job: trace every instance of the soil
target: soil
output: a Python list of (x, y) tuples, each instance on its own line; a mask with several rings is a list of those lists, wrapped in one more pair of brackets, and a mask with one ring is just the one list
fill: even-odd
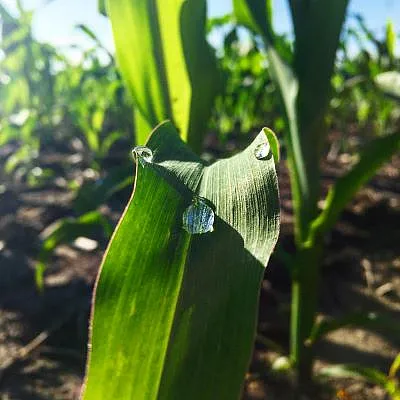
[[(22, 179), (8, 177), (0, 171), (0, 400), (13, 400), (78, 399), (84, 372), (86, 353), (88, 318), (93, 285), (107, 240), (100, 234), (96, 236), (97, 248), (93, 250), (76, 244), (65, 244), (58, 246), (45, 274), (45, 289), (41, 294), (34, 285), (35, 268), (41, 233), (45, 227), (59, 218), (72, 215), (73, 194), (66, 184), (71, 179), (94, 179), (96, 175), (78, 154), (52, 152), (41, 156), (39, 165), (57, 171), (57, 178), (38, 188), (32, 188)], [(399, 179), (400, 156), (392, 159), (365, 188), (361, 190), (345, 211), (331, 234), (327, 236), (320, 288), (320, 316), (339, 317), (349, 312), (362, 311), (385, 313), (394, 321), (400, 321), (400, 255), (398, 249), (400, 234), (400, 183)], [(292, 378), (286, 374), (271, 371), (271, 366), (280, 355), (279, 350), (287, 354), (290, 299), (290, 275), (274, 253), (266, 272), (261, 291), (257, 340), (245, 384), (243, 399), (278, 399), (285, 400), (293, 398)], [(392, 361), (400, 350), (400, 338), (384, 329), (377, 330), (346, 327), (331, 333), (316, 346), (315, 373), (325, 366), (340, 363), (354, 363), (377, 368), (386, 373)], [(303, 399), (382, 400), (387, 398), (383, 389), (361, 380), (336, 378), (327, 380), (316, 378), (316, 382)], [(287, 252), (293, 252), (292, 207), (287, 170), (282, 163), (279, 169), (282, 212), (280, 245)], [(331, 183), (347, 169), (351, 162), (351, 156), (342, 153), (335, 161), (323, 161), (323, 188), (325, 192)], [(129, 189), (113, 197), (109, 203), (100, 209), (116, 223), (129, 196)], [(0, 154), (1, 163), (16, 149), (11, 145), (2, 147)]]

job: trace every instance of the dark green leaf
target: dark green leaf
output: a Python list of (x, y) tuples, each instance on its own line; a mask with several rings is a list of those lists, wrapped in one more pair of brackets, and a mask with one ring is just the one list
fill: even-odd
[[(238, 398), (248, 364), (254, 338), (259, 289), (265, 267), (277, 239), (279, 226), (279, 206), (277, 181), (273, 157), (258, 161), (254, 154), (256, 146), (268, 140), (262, 132), (245, 151), (233, 157), (207, 166), (185, 146), (171, 124), (163, 124), (156, 129), (147, 144), (154, 154), (153, 162), (137, 166), (134, 193), (113, 237), (104, 260), (96, 290), (91, 332), (91, 349), (86, 379), (85, 400), (116, 399), (229, 399)], [(200, 195), (215, 210), (214, 232), (191, 236), (182, 227), (184, 210), (191, 204), (194, 194)]]
[(98, 0), (98, 9), (99, 13), (107, 17), (106, 2), (106, 0)]

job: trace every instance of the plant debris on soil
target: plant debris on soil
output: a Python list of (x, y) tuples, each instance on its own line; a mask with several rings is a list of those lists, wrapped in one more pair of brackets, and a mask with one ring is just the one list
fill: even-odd
[[(26, 183), (7, 177), (0, 172), (0, 323), (0, 400), (29, 399), (78, 399), (84, 373), (89, 312), (93, 285), (106, 243), (106, 238), (96, 237), (95, 246), (86, 246), (84, 238), (80, 243), (59, 245), (51, 259), (45, 274), (45, 289), (41, 294), (34, 285), (34, 272), (40, 241), (40, 234), (47, 225), (62, 217), (71, 215), (73, 194), (63, 183), (69, 177), (58, 174), (58, 181), (39, 188), (30, 188)], [(326, 249), (322, 271), (319, 312), (321, 316), (338, 317), (350, 312), (363, 311), (383, 313), (398, 322), (400, 314), (400, 256), (398, 250), (400, 235), (399, 215), (400, 211), (400, 157), (395, 156), (356, 197), (347, 208), (333, 231), (326, 239)], [(290, 275), (275, 253), (266, 271), (261, 291), (257, 337), (251, 363), (245, 382), (244, 399), (290, 399), (294, 396), (291, 376), (272, 371), (271, 365), (278, 357), (287, 354), (290, 301)], [(400, 349), (400, 338), (384, 330), (375, 331), (353, 327), (345, 327), (330, 334), (317, 345), (315, 372), (324, 366), (340, 363), (353, 363), (378, 368), (385, 372)], [(382, 400), (387, 398), (383, 389), (360, 380), (338, 378), (326, 380), (317, 377), (314, 385), (303, 399), (321, 399)], [(283, 250), (289, 252), (293, 251), (292, 220), (292, 208), (287, 170), (282, 162), (278, 169), (281, 195), (281, 235), (279, 244)], [(70, 164), (71, 154), (61, 153), (40, 161), (71, 175), (82, 176), (86, 167), (83, 163)], [(323, 161), (323, 190), (325, 194), (330, 184), (348, 168), (349, 158), (342, 155), (336, 161)], [(129, 196), (129, 189), (113, 197), (101, 210), (116, 224)], [(3, 164), (7, 150), (3, 149), (0, 161)], [(69, 165), (67, 173), (64, 166)]]

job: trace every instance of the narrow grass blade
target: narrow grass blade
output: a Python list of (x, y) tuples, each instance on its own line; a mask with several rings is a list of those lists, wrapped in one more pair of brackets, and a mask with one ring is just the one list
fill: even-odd
[[(254, 154), (256, 147), (268, 140), (262, 132), (245, 151), (233, 157), (207, 166), (186, 147), (171, 124), (167, 123), (156, 128), (147, 145), (153, 151), (153, 160), (137, 167), (134, 193), (114, 234), (104, 259), (96, 289), (91, 328), (91, 347), (86, 376), (85, 400), (114, 398), (123, 399), (238, 399), (248, 364), (254, 338), (259, 289), (265, 267), (277, 239), (279, 227), (279, 207), (277, 181), (272, 153), (264, 159), (258, 160)], [(184, 211), (190, 206), (195, 195), (200, 195), (215, 212), (214, 231), (192, 236), (182, 228)]]

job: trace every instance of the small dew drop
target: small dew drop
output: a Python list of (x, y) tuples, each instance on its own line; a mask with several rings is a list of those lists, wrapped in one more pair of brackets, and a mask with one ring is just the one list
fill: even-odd
[(260, 144), (255, 148), (254, 153), (255, 155), (258, 160), (262, 160), (267, 159), (270, 155), (270, 147), (268, 142)]
[(138, 159), (139, 163), (145, 168), (146, 164), (151, 163), (153, 160), (153, 153), (151, 149), (145, 146), (136, 146), (132, 151), (132, 155), (135, 160)]
[(214, 218), (215, 218), (213, 209), (200, 197), (195, 197), (193, 200), (191, 205), (184, 211), (183, 216), (183, 227), (188, 233), (193, 234), (201, 234), (213, 231)]

